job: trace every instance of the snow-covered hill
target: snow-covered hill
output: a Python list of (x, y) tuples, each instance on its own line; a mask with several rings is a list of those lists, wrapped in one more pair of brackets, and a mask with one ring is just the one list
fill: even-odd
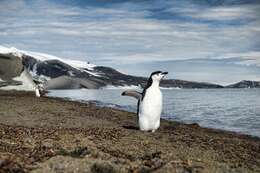
[[(13, 48), (9, 48), (0, 46), (0, 59), (10, 55), (21, 58), (23, 63), (32, 75), (35, 80), (44, 83), (44, 87), (47, 89), (70, 89), (87, 88), (96, 89), (105, 87), (110, 86), (120, 87), (125, 86), (136, 86), (140, 85), (143, 86), (146, 84), (147, 78), (128, 75), (121, 73), (114, 69), (109, 67), (99, 66), (87, 62), (72, 60), (63, 59), (58, 57), (42, 53), (20, 50)], [(181, 80), (165, 80), (161, 84), (162, 87), (190, 88), (222, 88), (222, 86), (213, 84), (194, 82), (185, 81)], [(4, 81), (0, 81), (0, 86), (11, 85), (14, 84), (9, 82)]]
[(0, 53), (3, 54), (12, 54), (19, 57), (31, 57), (40, 62), (42, 62), (52, 60), (57, 60), (69, 65), (80, 70), (84, 69), (93, 70), (93, 67), (95, 67), (95, 65), (88, 62), (81, 61), (75, 60), (68, 60), (64, 59), (51, 55), (48, 54), (35, 52), (29, 51), (20, 50), (14, 47), (8, 48), (0, 45)]
[[(94, 70), (96, 66), (87, 62), (74, 60), (70, 60), (64, 59), (54, 56), (42, 53), (34, 52), (29, 51), (19, 50), (15, 48), (9, 48), (1, 46), (0, 47), (0, 52), (1, 56), (10, 55), (12, 55), (20, 58), (23, 60), (23, 64), (29, 69), (29, 71), (35, 80), (41, 82), (46, 82), (46, 85), (49, 85), (49, 83), (52, 83), (52, 79), (60, 77), (60, 78), (64, 78), (66, 75), (66, 79), (75, 78), (83, 78), (100, 77), (99, 73)], [(63, 86), (58, 86), (61, 87)]]

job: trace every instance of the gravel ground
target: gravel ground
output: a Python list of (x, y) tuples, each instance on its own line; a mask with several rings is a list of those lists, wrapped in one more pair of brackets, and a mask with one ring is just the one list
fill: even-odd
[(154, 133), (142, 132), (137, 129), (136, 122), (136, 115), (131, 113), (110, 108), (99, 108), (92, 104), (86, 104), (48, 97), (36, 98), (31, 92), (0, 91), (0, 172), (91, 172), (95, 173), (102, 172), (106, 173), (127, 172), (162, 172), (185, 173), (196, 172), (215, 173), (260, 172), (260, 139), (258, 138), (225, 131), (203, 128), (196, 124), (190, 124), (190, 125), (162, 120), (160, 129)]

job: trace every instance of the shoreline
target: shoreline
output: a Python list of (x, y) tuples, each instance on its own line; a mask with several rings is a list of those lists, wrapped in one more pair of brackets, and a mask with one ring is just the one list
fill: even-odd
[(90, 103), (82, 103), (61, 98), (49, 97), (35, 98), (32, 92), (10, 91), (0, 91), (0, 172), (17, 170), (26, 172), (30, 171), (35, 172), (69, 172), (73, 170), (78, 170), (78, 172), (152, 172), (254, 172), (260, 172), (260, 138), (248, 135), (222, 130), (201, 127), (196, 124), (185, 124), (172, 121), (162, 120), (160, 129), (154, 133), (142, 132), (137, 130), (135, 113), (129, 112), (106, 107), (98, 107)]
[[(191, 119), (184, 118), (184, 119), (180, 118), (180, 114), (176, 117), (173, 116), (174, 112), (169, 111), (168, 112), (167, 107), (164, 107), (167, 113), (163, 112), (161, 116), (161, 119), (178, 122), (186, 124), (195, 124), (195, 123), (204, 128), (206, 128), (218, 130), (222, 130), (228, 132), (232, 132), (243, 135), (247, 135), (260, 138), (260, 134), (258, 129), (253, 129), (252, 127), (251, 132), (247, 127), (241, 128), (243, 127), (237, 128), (233, 127), (233, 128), (227, 125), (222, 126), (222, 124), (208, 125), (211, 123), (202, 123), (203, 117), (194, 121)], [(46, 96), (53, 98), (62, 99), (79, 102), (87, 104), (94, 104), (98, 107), (103, 108), (103, 107), (114, 108), (118, 110), (127, 111), (127, 112), (136, 113), (136, 104), (132, 104), (130, 101), (130, 104), (124, 105), (120, 102), (114, 103), (110, 99), (110, 101), (105, 100), (101, 101), (103, 99), (101, 98), (97, 98), (96, 101), (94, 97), (85, 99), (84, 98), (78, 99), (79, 98), (73, 96), (73, 94), (69, 97), (61, 97), (64, 95), (58, 94), (50, 94), (53, 92), (55, 93), (56, 91), (51, 90), (49, 96), (49, 94)], [(61, 93), (67, 92), (71, 93), (69, 92), (79, 91), (77, 89), (75, 90), (60, 90), (64, 92)], [(88, 90), (89, 89), (83, 89), (84, 93), (85, 92), (84, 90), (88, 91), (92, 91), (92, 89)], [(258, 88), (253, 88), (255, 89), (250, 88), (253, 90), (258, 90)], [(227, 89), (229, 90), (233, 90), (235, 89), (229, 88)], [(207, 90), (214, 90), (216, 89), (205, 89)], [(218, 117), (214, 120), (218, 121)], [(185, 89), (188, 90), (195, 90), (193, 89)], [(97, 90), (93, 90), (94, 92), (99, 91)], [(163, 103), (167, 105), (167, 102)], [(238, 89), (239, 91), (242, 89)], [(184, 113), (181, 115), (185, 115)], [(75, 93), (78, 94), (77, 92)]]

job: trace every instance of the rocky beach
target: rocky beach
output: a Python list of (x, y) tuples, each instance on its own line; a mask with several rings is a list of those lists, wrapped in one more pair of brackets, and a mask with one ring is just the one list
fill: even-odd
[(170, 121), (162, 120), (160, 129), (154, 133), (143, 132), (138, 130), (136, 124), (136, 115), (131, 113), (110, 108), (101, 108), (94, 105), (47, 97), (35, 98), (34, 94), (30, 92), (0, 91), (0, 172), (112, 172), (213, 172), (260, 172), (260, 138), (218, 130), (203, 128), (196, 124), (186, 124)]

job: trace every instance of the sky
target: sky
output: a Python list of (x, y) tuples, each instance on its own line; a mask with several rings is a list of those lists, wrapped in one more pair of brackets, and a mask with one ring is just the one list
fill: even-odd
[(216, 83), (225, 85), (243, 80), (260, 80), (260, 0), (130, 0), (43, 0), (0, 0), (0, 45), (8, 47), (15, 47), (19, 49), (45, 53), (68, 59), (88, 61), (94, 64), (113, 67), (124, 73), (142, 76), (148, 76), (152, 71), (161, 70), (170, 72), (168, 78), (189, 80)]

